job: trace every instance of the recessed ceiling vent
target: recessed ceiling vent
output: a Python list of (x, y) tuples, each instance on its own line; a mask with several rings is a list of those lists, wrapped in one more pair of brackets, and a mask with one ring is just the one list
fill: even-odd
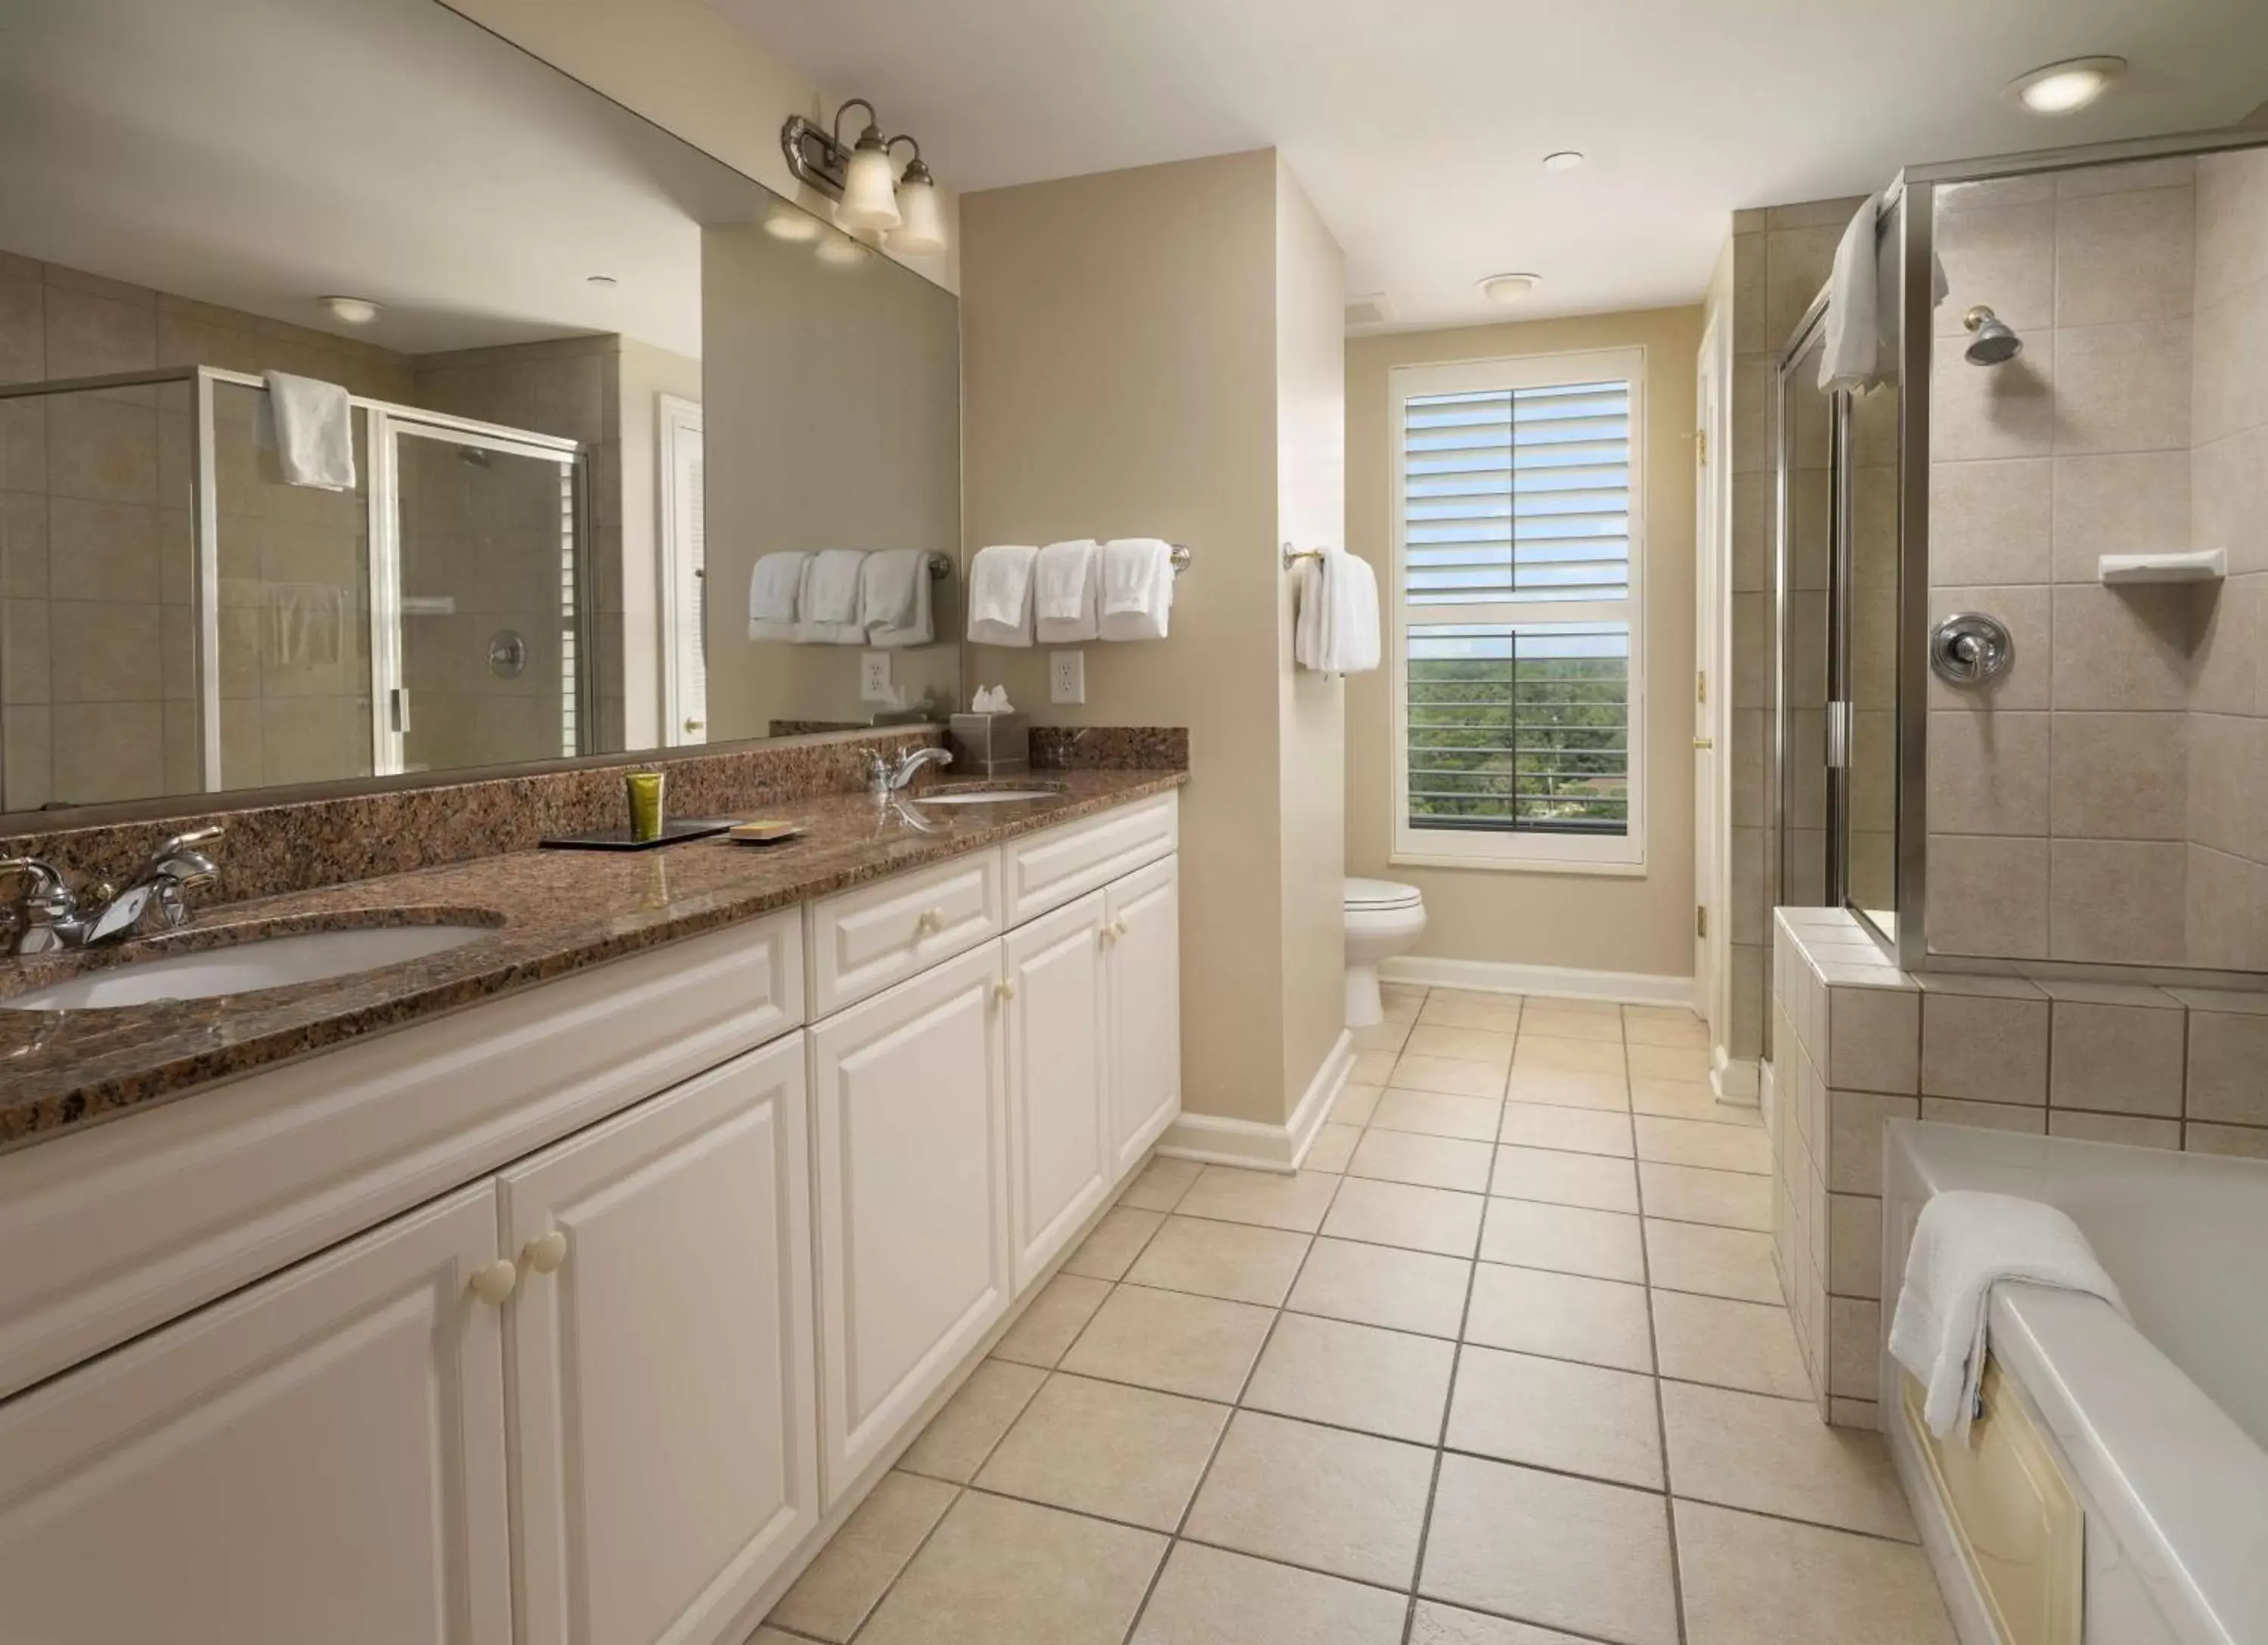
[(1381, 292), (1351, 297), (1345, 301), (1344, 323), (1349, 331), (1388, 324), (1393, 319), (1392, 306), (1386, 294)]

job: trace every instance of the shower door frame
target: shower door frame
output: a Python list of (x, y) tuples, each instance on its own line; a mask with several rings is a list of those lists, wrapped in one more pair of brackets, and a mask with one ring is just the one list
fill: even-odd
[(596, 623), (591, 561), (589, 454), (580, 441), (357, 397), (352, 403), (365, 407), (368, 454), (369, 619), (372, 653), (371, 728), (373, 776), (405, 774), (405, 740), (416, 712), (409, 698), (403, 653), (399, 438), (428, 439), (571, 468), (577, 754), (585, 753), (596, 722)]
[(2254, 128), (2184, 133), (1905, 167), (1883, 193), (1883, 210), (1901, 203), (1897, 258), (1901, 402), (1898, 425), (1897, 524), (1899, 577), (1896, 702), (1896, 926), (1894, 940), (1860, 915), (1905, 971), (1957, 970), (2192, 986), (2259, 987), (2259, 973), (2208, 968), (1932, 954), (1927, 941), (1927, 755), (1931, 583), (1929, 562), (1930, 407), (1934, 325), (1935, 192), (1944, 185), (2268, 146), (2268, 132)]

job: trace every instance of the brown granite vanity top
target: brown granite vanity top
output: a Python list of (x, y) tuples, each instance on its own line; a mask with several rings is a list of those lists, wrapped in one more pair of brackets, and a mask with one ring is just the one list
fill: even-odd
[(1187, 781), (1182, 769), (1052, 770), (1027, 783), (924, 785), (939, 788), (1049, 786), (1046, 800), (939, 808), (880, 807), (863, 792), (767, 801), (744, 815), (795, 819), (806, 831), (784, 844), (750, 846), (715, 837), (637, 853), (526, 850), (215, 907), (188, 930), (114, 949), (37, 961), (0, 961), (0, 1007), (8, 995), (142, 955), (218, 947), (251, 936), (341, 925), (461, 923), (496, 926), (491, 933), (426, 957), (339, 977), (229, 996), (70, 1011), (0, 1009), (0, 1151), (41, 1141), (225, 1079), (823, 895), (1162, 793)]

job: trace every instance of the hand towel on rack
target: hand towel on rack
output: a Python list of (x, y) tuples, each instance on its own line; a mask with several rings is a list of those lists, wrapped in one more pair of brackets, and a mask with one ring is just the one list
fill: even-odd
[(1955, 1431), (1966, 1441), (1985, 1361), (1988, 1316), (1992, 1287), (2005, 1280), (2075, 1290), (2098, 1296), (2124, 1315), (2126, 1310), (2117, 1287), (2096, 1259), (2082, 1233), (2065, 1213), (2051, 1206), (2019, 1197), (1974, 1191), (1948, 1191), (1936, 1194), (1924, 1206), (1915, 1227), (1889, 1342), (1892, 1355), (1926, 1386), (1924, 1420), (1940, 1439)]
[(929, 552), (922, 550), (894, 550), (871, 553), (865, 558), (860, 575), (858, 619), (870, 633), (879, 629), (896, 629), (905, 627), (914, 615), (917, 589), (929, 575)]
[(1818, 386), (1822, 394), (1845, 389), (1863, 391), (1876, 380), (1880, 349), (1876, 228), (1881, 205), (1880, 194), (1870, 196), (1855, 213), (1839, 241), (1831, 266)]
[[(869, 556), (864, 582), (867, 594), (873, 594), (878, 579), (885, 584), (879, 604), (873, 608), (861, 607), (867, 618), (867, 644), (877, 648), (893, 648), (927, 644), (935, 638), (931, 550), (888, 550)], [(901, 579), (910, 602), (899, 621), (875, 622), (875, 611), (887, 617), (896, 597)]]
[(1034, 644), (1034, 568), (1038, 550), (1029, 545), (997, 545), (983, 548), (974, 557), (968, 579), (968, 638), (971, 643), (1026, 648)]
[(356, 487), (351, 402), (346, 387), (323, 380), (271, 371), (264, 374), (282, 476), (288, 485), (349, 492)]
[(1368, 671), (1378, 668), (1381, 650), (1375, 575), (1366, 560), (1331, 547), (1300, 563), (1294, 637), (1295, 660), (1313, 671), (1336, 674)]
[(1040, 550), (1035, 568), (1035, 614), (1036, 639), (1042, 645), (1078, 643), (1099, 638), (1100, 578), (1100, 548), (1094, 539), (1052, 543)]
[(1174, 582), (1170, 544), (1156, 538), (1114, 539), (1101, 546), (1101, 608), (1098, 636), (1104, 640), (1142, 640), (1167, 638)]
[(751, 572), (748, 595), (748, 638), (755, 641), (793, 639), (802, 579), (812, 555), (804, 551), (790, 550), (770, 553), (760, 557)]
[[(798, 599), (799, 619), (793, 626), (792, 639), (800, 644), (863, 645), (867, 632), (858, 618), (857, 601), (864, 557), (863, 550), (822, 550), (812, 555), (804, 565)], [(847, 617), (821, 616), (821, 610), (848, 613)]]

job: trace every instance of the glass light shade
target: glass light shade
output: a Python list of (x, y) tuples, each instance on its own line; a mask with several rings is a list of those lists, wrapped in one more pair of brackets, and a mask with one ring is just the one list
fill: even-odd
[(902, 220), (895, 195), (894, 173), (888, 152), (878, 143), (871, 147), (862, 141), (846, 167), (843, 192), (836, 211), (836, 221), (845, 227), (885, 230), (897, 228)]
[(889, 234), (889, 244), (895, 250), (909, 254), (926, 254), (943, 251), (946, 239), (934, 183), (926, 178), (909, 178), (901, 186), (897, 203), (902, 213), (902, 224)]

